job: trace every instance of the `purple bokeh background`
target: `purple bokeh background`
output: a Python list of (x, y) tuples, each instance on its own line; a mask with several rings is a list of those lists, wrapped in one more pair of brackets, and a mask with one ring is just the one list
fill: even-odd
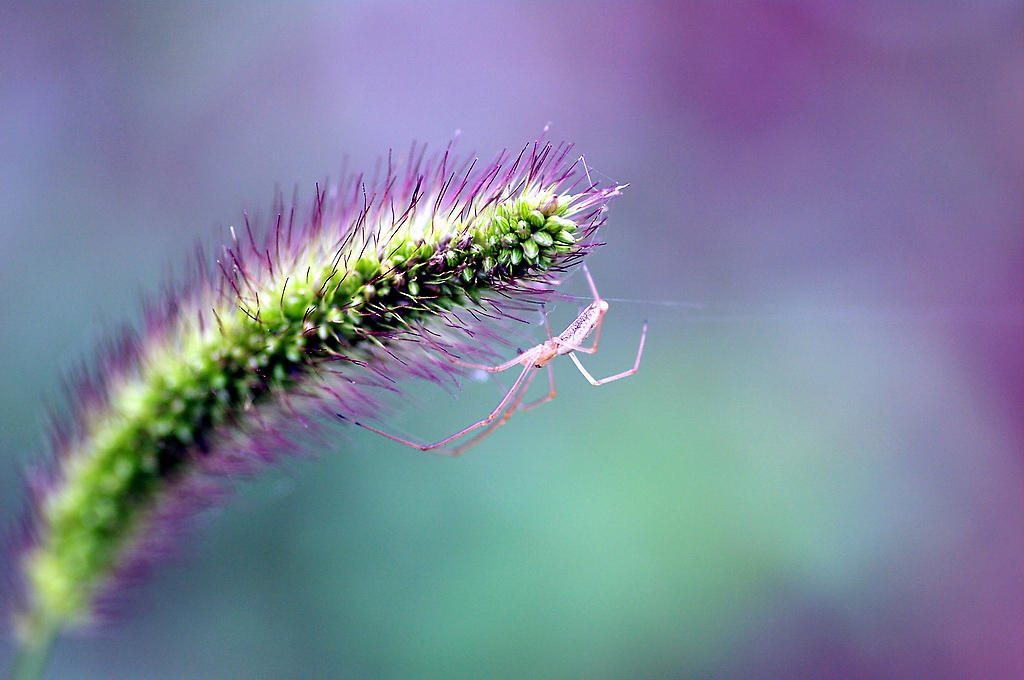
[[(652, 662), (638, 672), (654, 677), (1024, 677), (1024, 5), (1019, 2), (793, 3), (412, 3), (194, 4), (94, 3), (0, 4), (0, 314), (0, 400), (0, 517), (14, 518), (20, 505), (19, 465), (38, 451), (44, 396), (58, 392), (59, 375), (114, 322), (133, 315), (139, 289), (155, 290), (162, 270), (217, 227), (237, 222), (239, 205), (264, 210), (276, 183), (309, 196), (314, 182), (336, 177), (346, 154), (352, 167), (367, 168), (388, 148), (405, 149), (413, 139), (438, 147), (461, 129), (460, 147), (486, 155), (534, 139), (549, 121), (552, 137), (574, 140), (598, 173), (631, 186), (612, 208), (608, 243), (592, 265), (608, 297), (700, 303), (705, 311), (691, 319), (683, 306), (636, 305), (653, 321), (649, 369), (671, 375), (718, 317), (741, 320), (721, 332), (741, 357), (761, 351), (749, 326), (797, 316), (831, 328), (855, 349), (835, 375), (916, 385), (918, 391), (868, 391), (858, 420), (860, 437), (876, 431), (903, 453), (885, 465), (895, 490), (948, 489), (942, 511), (919, 522), (936, 536), (913, 536), (874, 562), (860, 583), (765, 581), (756, 604), (732, 605), (734, 621), (701, 663)], [(813, 407), (832, 398), (802, 374), (826, 369), (787, 363), (779, 400)], [(927, 506), (897, 494), (867, 519), (850, 510), (836, 526), (895, 525)], [(56, 663), (101, 677), (108, 648), (70, 647)], [(149, 648), (159, 648), (164, 622), (132, 619)], [(861, 563), (852, 538), (845, 552), (822, 548), (824, 564)], [(914, 560), (918, 546), (945, 540), (942, 561)], [(814, 478), (764, 482), (792, 490), (817, 484)], [(579, 400), (559, 405), (568, 419), (580, 417)], [(945, 427), (980, 447), (945, 441)], [(680, 368), (679, 393), (696, 391)], [(838, 474), (848, 462), (822, 467), (822, 477)], [(875, 366), (856, 362), (873, 355), (889, 358)], [(731, 394), (757, 390), (740, 380)]]

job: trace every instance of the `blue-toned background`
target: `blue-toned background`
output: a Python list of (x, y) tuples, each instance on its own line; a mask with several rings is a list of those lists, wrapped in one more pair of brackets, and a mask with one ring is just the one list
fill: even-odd
[[(600, 289), (612, 302), (599, 355), (585, 359), (596, 374), (628, 367), (644, 317), (651, 321), (647, 352), (638, 376), (594, 390), (567, 363), (557, 365), (559, 398), (512, 422), (458, 461), (416, 452), (363, 431), (335, 428), (332, 447), (246, 483), (225, 509), (204, 515), (182, 555), (136, 592), (123, 618), (98, 634), (60, 640), (51, 665), (52, 678), (516, 678), (1019, 678), (1024, 676), (1024, 11), (1020, 2), (791, 3), (370, 3), (294, 4), (0, 3), (0, 521), (10, 527), (21, 508), (20, 466), (41, 452), (45, 401), (59, 393), (59, 377), (121, 319), (135, 318), (140, 292), (157, 290), (163, 271), (183, 262), (192, 243), (269, 206), (276, 185), (311, 197), (315, 182), (337, 177), (344, 154), (357, 169), (415, 139), (439, 147), (461, 128), (460, 148), (487, 156), (535, 138), (550, 120), (552, 139), (572, 139), (602, 177), (632, 185), (612, 206), (603, 249), (589, 262)], [(453, 400), (413, 384), (393, 426), (420, 439), (436, 438), (486, 414), (500, 395), (486, 383)], [(554, 317), (566, 324), (576, 308), (563, 304)], [(586, 294), (579, 276), (566, 287)]]

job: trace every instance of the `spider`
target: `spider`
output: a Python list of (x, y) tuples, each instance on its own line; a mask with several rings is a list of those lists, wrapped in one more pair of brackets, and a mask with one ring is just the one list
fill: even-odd
[[(603, 318), (609, 307), (608, 302), (601, 298), (587, 267), (584, 263), (582, 267), (594, 299), (560, 335), (552, 336), (545, 312), (544, 318), (547, 340), (523, 352), (513, 359), (495, 366), (479, 365), (451, 359), (457, 365), (493, 373), (503, 372), (519, 364), (524, 369), (500, 402), (489, 415), (473, 424), (435, 443), (424, 445), (407, 440), (338, 414), (339, 419), (349, 420), (359, 426), (402, 444), (423, 451), (443, 450), (439, 452), (456, 457), (474, 446), (511, 418), (517, 410), (528, 411), (553, 399), (556, 395), (553, 371), (550, 362), (557, 356), (568, 354), (582, 375), (595, 387), (633, 375), (638, 371), (647, 331), (647, 322), (644, 323), (635, 362), (632, 368), (602, 379), (595, 379), (581, 363), (575, 353), (595, 354), (597, 350)], [(549, 393), (534, 401), (523, 404), (523, 400), (538, 371), (547, 367), (550, 389)], [(445, 449), (446, 445), (480, 428), (485, 429), (457, 447)], [(582, 345), (594, 333), (594, 342), (589, 348)]]

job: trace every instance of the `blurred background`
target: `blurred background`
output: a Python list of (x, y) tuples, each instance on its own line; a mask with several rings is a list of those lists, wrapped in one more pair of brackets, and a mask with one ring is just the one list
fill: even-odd
[[(181, 554), (135, 592), (122, 618), (99, 632), (59, 641), (49, 678), (881, 678), (1021, 678), (1024, 671), (1024, 7), (1020, 2), (793, 2), (583, 2), (92, 3), (0, 3), (0, 523), (9, 528), (22, 510), (21, 468), (42, 453), (45, 404), (60, 395), (60, 376), (121, 320), (137, 318), (140, 294), (157, 290), (164, 273), (184, 262), (193, 243), (240, 223), (241, 207), (265, 216), (276, 186), (305, 198), (342, 167), (370, 168), (378, 156), (418, 141), (439, 148), (461, 129), (460, 149), (486, 157), (536, 138), (550, 121), (549, 138), (573, 140), (602, 179), (631, 185), (611, 206), (602, 249), (589, 260), (600, 290), (612, 303), (598, 355), (584, 359), (596, 376), (628, 367), (645, 317), (651, 326), (641, 372), (595, 390), (567, 362), (556, 365), (558, 399), (511, 422), (460, 460), (419, 453), (364, 431), (335, 427), (317, 455), (242, 483), (226, 508), (203, 515)], [(485, 415), (500, 397), (495, 384), (479, 384), (454, 400), (413, 384), (393, 428), (422, 440), (437, 438)], [(554, 311), (559, 325), (576, 315), (571, 303)], [(0, 643), (0, 667), (8, 666), (12, 647)], [(539, 327), (521, 329), (531, 343), (544, 337)], [(565, 290), (586, 295), (578, 275)]]

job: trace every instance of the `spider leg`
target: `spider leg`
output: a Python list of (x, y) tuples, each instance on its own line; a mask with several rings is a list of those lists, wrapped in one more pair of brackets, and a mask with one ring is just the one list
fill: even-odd
[(546, 307), (542, 305), (542, 315), (547, 336), (550, 341), (553, 337), (549, 323), (547, 314)]
[(520, 406), (525, 395), (537, 373), (532, 367), (527, 367), (530, 373), (529, 377), (525, 381), (522, 385), (517, 396), (507, 407), (498, 419), (495, 420), (481, 432), (477, 434), (467, 442), (447, 451), (442, 452), (454, 457), (460, 455), (477, 444), (491, 434), (499, 427), (507, 422)]
[(556, 390), (552, 366), (551, 366), (550, 362), (547, 366), (550, 390), (549, 393), (535, 400), (522, 405), (519, 407), (521, 411), (526, 412), (531, 410), (555, 398), (556, 394)]
[(595, 301), (602, 299), (597, 291), (596, 286), (585, 262), (580, 264), (585, 275), (593, 297)]
[[(549, 387), (550, 388), (548, 394), (535, 400), (519, 406), (519, 410), (526, 412), (531, 410), (555, 398), (556, 394), (555, 382), (553, 372), (553, 368), (549, 361), (546, 365), (548, 375)], [(543, 318), (546, 331), (549, 340), (553, 339), (545, 307), (543, 311)]]
[[(536, 372), (532, 365), (527, 365), (501, 401), (490, 414), (486, 417), (452, 435), (432, 444), (424, 445), (410, 441), (347, 417), (340, 413), (336, 414), (339, 418), (352, 422), (357, 425), (394, 441), (422, 451), (430, 451), (438, 449), (459, 438), (477, 429), (491, 424), (506, 408), (511, 403), (517, 406), (523, 398), (524, 390), (528, 386)], [(511, 414), (506, 414), (500, 422), (506, 421)], [(456, 450), (460, 452), (469, 447), (465, 446)], [(472, 441), (474, 443), (483, 437), (475, 437)], [(494, 428), (488, 428), (488, 433)]]
[(470, 448), (489, 435), (496, 429), (508, 421), (516, 411), (527, 412), (555, 398), (556, 390), (553, 372), (553, 368), (550, 363), (546, 363), (550, 390), (547, 394), (533, 401), (523, 404), (522, 401), (536, 375), (535, 371), (520, 388), (520, 392), (516, 400), (507, 407), (501, 417), (480, 433), (476, 435), (468, 442), (450, 451), (450, 455), (457, 456)]
[(635, 374), (638, 370), (640, 363), (645, 341), (647, 329), (647, 324), (645, 321), (642, 333), (634, 366), (629, 370), (598, 380), (594, 378), (583, 366), (575, 354), (575, 352), (570, 352), (569, 356), (582, 374), (592, 385), (599, 386)]

